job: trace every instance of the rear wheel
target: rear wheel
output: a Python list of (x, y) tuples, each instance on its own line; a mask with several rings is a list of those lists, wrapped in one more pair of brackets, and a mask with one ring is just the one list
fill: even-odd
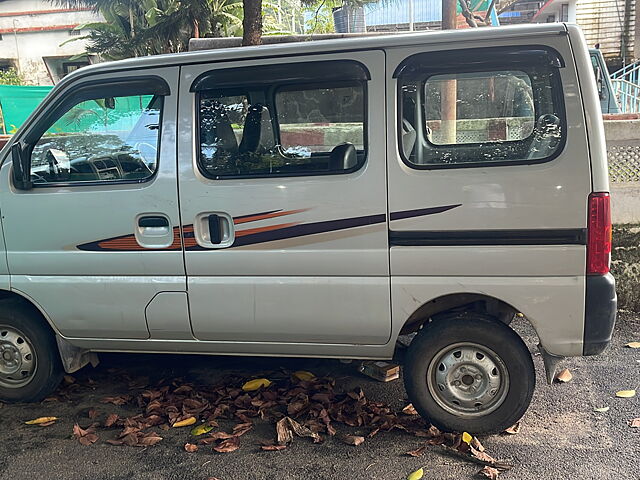
[(482, 316), (467, 316), (458, 319), (433, 321), (422, 328), (410, 345), (405, 360), (405, 386), (410, 399), (418, 412), (436, 426), (444, 430), (477, 433), (489, 433), (502, 431), (517, 422), (529, 406), (535, 385), (535, 373), (531, 355), (521, 338), (509, 327), (496, 320)]
[(40, 401), (54, 390), (59, 384), (63, 374), (61, 362), (53, 333), (34, 309), (23, 302), (11, 299), (0, 302), (0, 400), (7, 402), (24, 401)]

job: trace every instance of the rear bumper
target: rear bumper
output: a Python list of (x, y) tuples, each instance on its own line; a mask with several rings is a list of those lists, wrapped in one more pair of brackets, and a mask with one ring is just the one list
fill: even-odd
[(605, 275), (586, 276), (585, 318), (583, 348), (583, 356), (596, 355), (602, 352), (610, 342), (616, 319), (617, 301), (614, 277), (609, 273)]

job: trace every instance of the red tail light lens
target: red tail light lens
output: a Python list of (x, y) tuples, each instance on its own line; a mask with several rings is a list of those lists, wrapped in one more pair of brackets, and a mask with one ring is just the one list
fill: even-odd
[(588, 207), (587, 255), (587, 274), (596, 275), (603, 275), (609, 272), (612, 247), (612, 232), (610, 202), (610, 197), (609, 193), (602, 193), (593, 193), (589, 196)]

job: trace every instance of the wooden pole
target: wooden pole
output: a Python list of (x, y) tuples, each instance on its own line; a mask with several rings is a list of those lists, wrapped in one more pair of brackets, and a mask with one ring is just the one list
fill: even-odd
[[(442, 143), (447, 144), (455, 144), (457, 127), (456, 123), (457, 115), (457, 79), (451, 79), (443, 82), (441, 89), (441, 119)], [(457, 23), (457, 13), (456, 8), (457, 0), (442, 0), (442, 22), (441, 26), (442, 30), (452, 29), (456, 29)]]

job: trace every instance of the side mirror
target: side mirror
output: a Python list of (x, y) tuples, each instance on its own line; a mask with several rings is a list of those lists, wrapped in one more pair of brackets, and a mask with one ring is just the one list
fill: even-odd
[(14, 144), (11, 146), (12, 168), (12, 175), (14, 187), (20, 190), (30, 190), (32, 186), (30, 171), (30, 164), (29, 160), (25, 155), (21, 144), (19, 142)]

